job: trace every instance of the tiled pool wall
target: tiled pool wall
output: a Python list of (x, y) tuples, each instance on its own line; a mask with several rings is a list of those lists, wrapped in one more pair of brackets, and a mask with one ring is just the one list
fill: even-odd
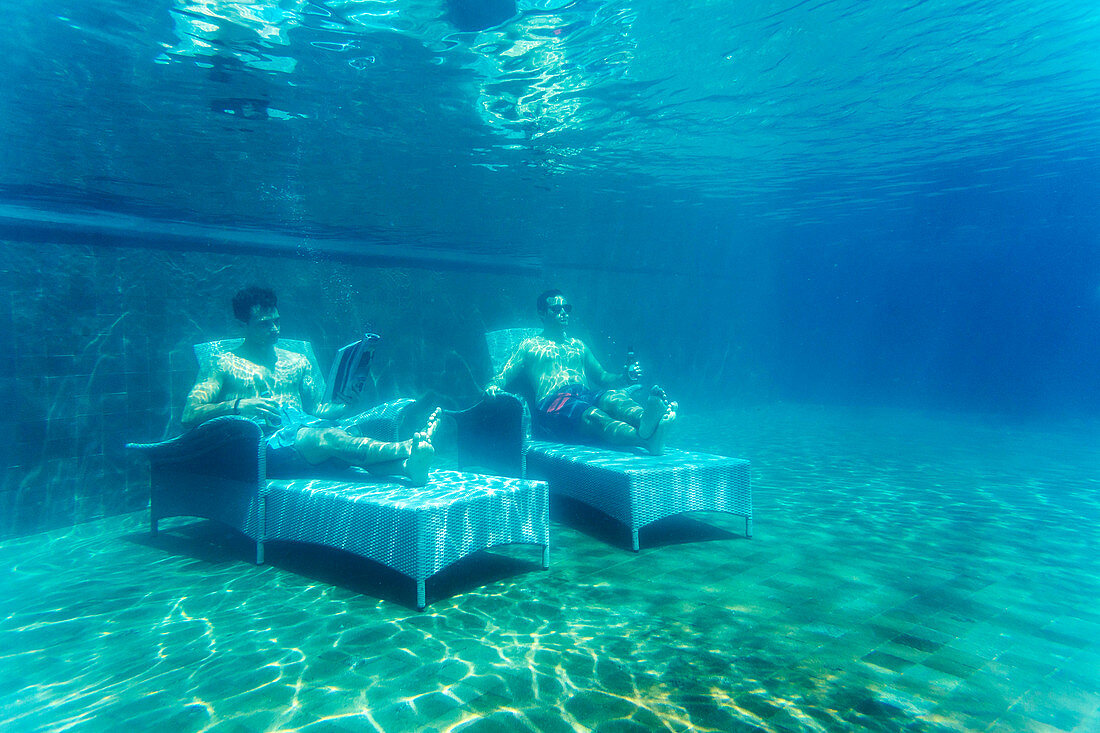
[(5, 242), (0, 271), (0, 332), (7, 334), (0, 372), (0, 441), (4, 471), (0, 494), (0, 538), (23, 535), (138, 509), (148, 503), (146, 470), (124, 453), (125, 442), (158, 440), (178, 432), (181, 406), (197, 370), (190, 347), (197, 342), (240, 335), (229, 305), (234, 291), (250, 283), (268, 284), (278, 291), (284, 336), (312, 340), (324, 369), (335, 351), (368, 325), (384, 335), (376, 370), (381, 391), (408, 394), (440, 393), (441, 399), (466, 400), (487, 369), (481, 331), (529, 318), (528, 294), (540, 285), (534, 277), (386, 269), (301, 259)]

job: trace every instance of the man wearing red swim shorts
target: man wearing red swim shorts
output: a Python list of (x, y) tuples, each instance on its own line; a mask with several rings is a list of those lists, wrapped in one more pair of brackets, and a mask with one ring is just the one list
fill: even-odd
[[(642, 405), (621, 389), (611, 388), (629, 382), (627, 375), (606, 373), (589, 349), (580, 339), (569, 337), (566, 333), (572, 308), (559, 290), (548, 290), (537, 298), (537, 310), (544, 329), (541, 334), (523, 341), (486, 388), (487, 394), (494, 395), (515, 379), (522, 379), (529, 383), (535, 394), (536, 404), (533, 417), (537, 430), (551, 438), (564, 441), (603, 443), (620, 446), (639, 446), (654, 454), (661, 454), (668, 429), (676, 417), (676, 404), (668, 401), (663, 390), (654, 386)], [(641, 373), (635, 364), (631, 377), (636, 380)]]

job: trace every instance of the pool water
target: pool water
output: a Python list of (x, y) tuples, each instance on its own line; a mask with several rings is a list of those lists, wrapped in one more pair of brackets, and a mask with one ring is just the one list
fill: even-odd
[(249, 541), (206, 520), (170, 520), (151, 538), (145, 511), (0, 544), (0, 563), (7, 567), (0, 603), (0, 728), (6, 731), (114, 730), (231, 731), (837, 731), (1100, 731), (1100, 489), (1100, 423), (1008, 424), (987, 418), (913, 412), (771, 405), (682, 417), (672, 444), (752, 459), (756, 533), (745, 540), (740, 517), (704, 513), (672, 518), (641, 530), (642, 552), (630, 553), (628, 530), (577, 504), (553, 504), (551, 570), (541, 571), (539, 548), (519, 546), (477, 554), (428, 579), (428, 610), (415, 612), (412, 580), (357, 557), (321, 548), (270, 543), (267, 566), (253, 566)]

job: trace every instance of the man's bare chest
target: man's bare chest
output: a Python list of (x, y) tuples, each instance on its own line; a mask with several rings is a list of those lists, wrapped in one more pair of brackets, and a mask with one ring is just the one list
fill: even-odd
[(253, 392), (258, 395), (268, 394), (273, 395), (296, 393), (300, 378), (301, 368), (295, 363), (280, 359), (273, 367), (262, 365), (243, 359), (235, 358), (230, 362), (226, 379), (227, 385), (235, 392)]
[(584, 366), (584, 347), (575, 342), (565, 343), (558, 343), (547, 341), (536, 345), (533, 351), (531, 362), (537, 372), (544, 373), (548, 370), (557, 369), (566, 369), (572, 371), (582, 371)]

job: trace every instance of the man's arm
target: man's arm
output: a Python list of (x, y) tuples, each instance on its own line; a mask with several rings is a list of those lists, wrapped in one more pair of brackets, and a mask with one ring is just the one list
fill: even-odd
[(519, 376), (525, 369), (527, 353), (527, 342), (523, 341), (501, 369), (499, 373), (490, 380), (485, 390), (487, 394), (493, 395), (503, 390), (511, 381)]
[(238, 406), (235, 400), (215, 402), (222, 390), (222, 374), (216, 367), (200, 377), (189, 393), (185, 405), (181, 420), (184, 427), (190, 428), (215, 417), (233, 414), (237, 414)]
[(624, 373), (610, 373), (603, 369), (602, 365), (597, 360), (589, 347), (585, 344), (584, 355), (586, 373), (589, 378), (604, 387), (611, 387), (625, 384), (629, 381)]
[(335, 420), (348, 416), (352, 410), (351, 404), (336, 402), (322, 402), (323, 392), (321, 385), (314, 374), (312, 366), (307, 358), (300, 384), (300, 391), (304, 408), (306, 412), (322, 419)]
[(225, 381), (225, 373), (217, 362), (208, 373), (201, 375), (187, 397), (181, 421), (184, 427), (191, 428), (216, 417), (228, 415), (240, 415), (246, 417), (278, 420), (279, 416), (279, 404), (271, 397), (241, 397), (225, 400), (217, 401), (222, 394)]

